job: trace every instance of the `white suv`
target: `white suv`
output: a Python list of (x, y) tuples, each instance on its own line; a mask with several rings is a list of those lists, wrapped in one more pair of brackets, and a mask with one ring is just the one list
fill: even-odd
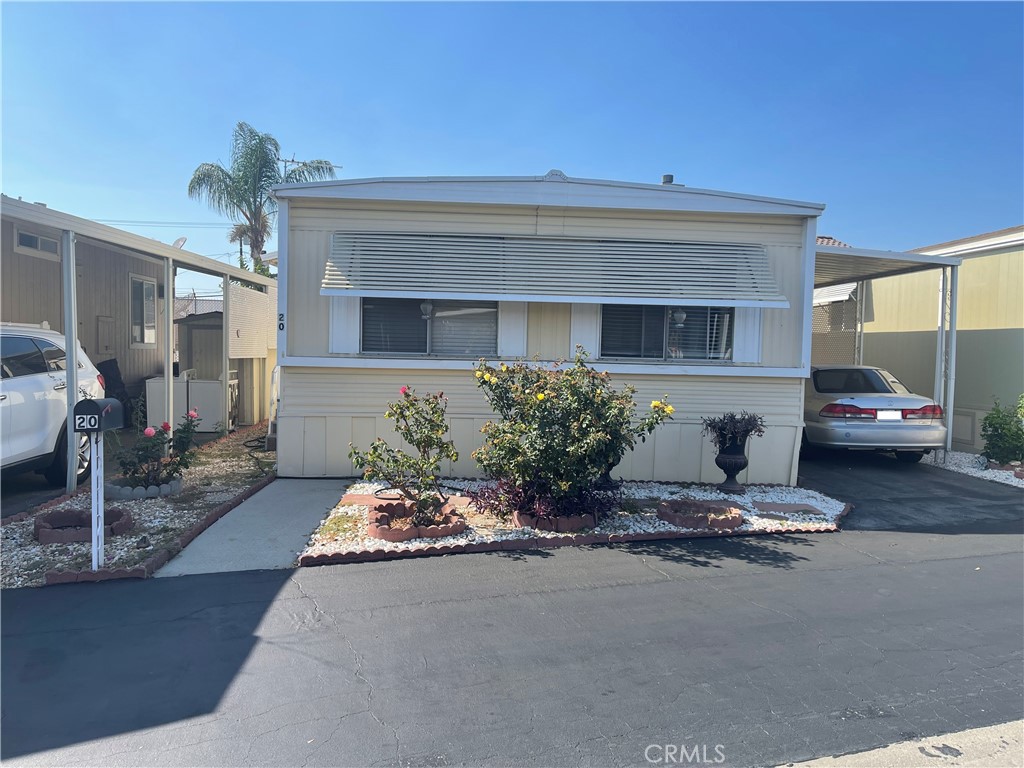
[[(65, 484), (67, 468), (67, 413), (64, 335), (39, 325), (4, 323), (0, 325), (0, 442), (0, 466), (5, 471), (39, 471), (54, 486)], [(79, 398), (102, 398), (104, 393), (103, 378), (79, 345), (78, 354)], [(79, 445), (77, 478), (80, 483), (88, 474), (91, 458), (90, 442), (85, 434), (76, 435)]]

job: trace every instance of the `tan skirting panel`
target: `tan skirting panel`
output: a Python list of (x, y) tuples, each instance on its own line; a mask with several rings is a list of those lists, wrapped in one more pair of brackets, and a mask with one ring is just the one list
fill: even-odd
[[(459, 460), (444, 470), (453, 476), (476, 477), (480, 474), (470, 454), (482, 441), (481, 428), (492, 415), (468, 371), (394, 371), (378, 369), (288, 368), (283, 369), (278, 430), (278, 472), (285, 477), (352, 476), (355, 472), (348, 458), (349, 442), (365, 449), (377, 435), (397, 441), (390, 422), (383, 417), (387, 401), (399, 398), (398, 388), (407, 384), (421, 392), (442, 390), (448, 397), (451, 434), (460, 452)], [(643, 480), (718, 482), (725, 478), (714, 464), (715, 451), (707, 439), (700, 436), (700, 417), (744, 409), (762, 414), (769, 426), (766, 436), (752, 440), (747, 451), (751, 465), (739, 478), (741, 482), (795, 483), (797, 454), (802, 424), (802, 380), (777, 378), (631, 376), (627, 379), (638, 388), (637, 401), (643, 406), (666, 395), (676, 409), (675, 417), (623, 459), (615, 474), (624, 479)]]

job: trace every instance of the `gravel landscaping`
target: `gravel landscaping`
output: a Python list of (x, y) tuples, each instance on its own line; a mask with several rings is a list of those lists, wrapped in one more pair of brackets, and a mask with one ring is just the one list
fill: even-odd
[[(184, 472), (184, 490), (175, 496), (153, 499), (108, 501), (105, 506), (128, 510), (135, 522), (134, 527), (124, 535), (105, 538), (105, 568), (129, 569), (139, 565), (159, 551), (180, 549), (178, 540), (206, 517), (209, 512), (234, 499), (265, 478), (274, 466), (275, 456), (253, 447), (261, 444), (266, 432), (266, 423), (242, 429), (198, 449), (195, 465)], [(42, 544), (33, 537), (35, 515), (61, 509), (89, 510), (91, 503), (88, 481), (75, 496), (37, 508), (24, 520), (3, 525), (0, 535), (0, 585), (4, 588), (42, 585), (47, 571), (85, 570), (91, 568), (91, 543)], [(112, 451), (106, 461), (113, 461)]]
[(946, 454), (945, 464), (940, 460), (937, 452), (926, 455), (922, 461), (923, 464), (930, 464), (938, 468), (1008, 485), (1024, 488), (1024, 479), (1015, 476), (1014, 471), (1001, 469), (989, 468), (987, 459), (983, 456), (964, 452), (951, 451)]
[[(369, 506), (364, 496), (384, 488), (380, 483), (355, 482), (348, 487), (345, 494), (311, 537), (306, 549), (299, 553), (299, 565), (312, 564), (315, 557), (364, 553), (411, 553), (429, 548), (454, 547), (459, 551), (466, 546), (499, 545), (503, 542), (530, 541), (569, 543), (575, 539), (584, 544), (594, 543), (593, 538), (616, 541), (634, 535), (656, 535), (667, 538), (709, 535), (709, 531), (677, 527), (659, 518), (656, 505), (663, 500), (690, 499), (702, 501), (726, 502), (742, 511), (745, 522), (728, 535), (798, 532), (824, 532), (838, 530), (838, 520), (850, 509), (846, 504), (808, 489), (774, 486), (748, 486), (744, 495), (726, 495), (712, 486), (630, 482), (622, 485), (623, 506), (594, 528), (574, 535), (514, 527), (512, 523), (478, 511), (470, 504), (462, 510), (469, 525), (463, 534), (435, 539), (420, 539), (391, 543), (367, 535)], [(444, 483), (448, 488), (466, 493), (480, 488), (486, 481), (454, 480)]]

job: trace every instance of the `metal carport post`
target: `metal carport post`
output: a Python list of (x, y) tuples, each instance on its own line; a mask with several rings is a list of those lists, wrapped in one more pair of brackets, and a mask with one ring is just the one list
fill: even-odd
[[(954, 255), (939, 256), (917, 253), (873, 250), (847, 247), (817, 245), (814, 269), (814, 288), (821, 288), (857, 282), (860, 287), (871, 280), (933, 269), (941, 269), (935, 357), (934, 400), (943, 408), (947, 430), (945, 446), (942, 458), (951, 450), (955, 401), (956, 340), (958, 289), (958, 269), (962, 259)], [(862, 308), (858, 307), (856, 350), (857, 362), (863, 353), (863, 321)], [(859, 291), (859, 301), (863, 301), (865, 291)]]

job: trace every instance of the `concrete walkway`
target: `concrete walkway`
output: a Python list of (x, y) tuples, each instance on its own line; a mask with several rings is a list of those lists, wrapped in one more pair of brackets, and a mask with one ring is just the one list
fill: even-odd
[(288, 568), (294, 565), (297, 555), (307, 543), (310, 535), (341, 498), (346, 481), (338, 479), (278, 479), (245, 501), (200, 535), (176, 557), (156, 573), (155, 577)]
[(1019, 768), (1024, 765), (1024, 722), (1017, 720), (1004, 724), (967, 730), (935, 737), (902, 742), (878, 749), (835, 757), (826, 757), (790, 765), (802, 768), (916, 768), (920, 766), (954, 766), (984, 768)]

